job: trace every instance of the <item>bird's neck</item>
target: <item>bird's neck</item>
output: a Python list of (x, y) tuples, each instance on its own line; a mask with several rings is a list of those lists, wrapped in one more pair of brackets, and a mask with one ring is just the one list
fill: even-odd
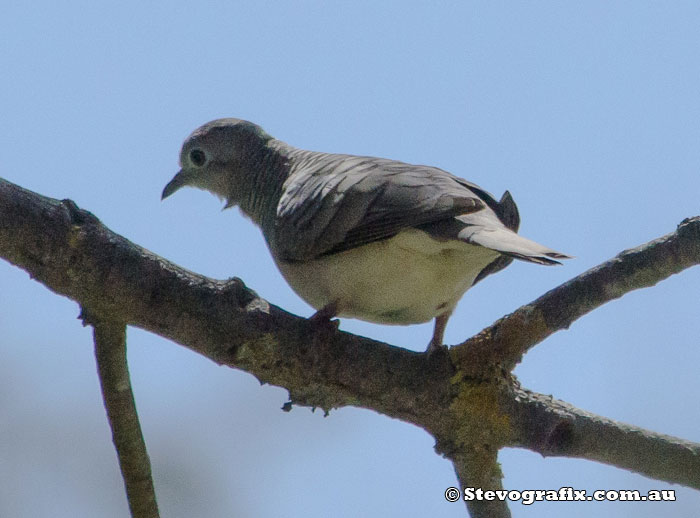
[(245, 160), (243, 173), (247, 181), (244, 191), (240, 193), (236, 202), (244, 213), (262, 228), (263, 232), (266, 237), (270, 236), (273, 228), (278, 203), (281, 196), (283, 184), (289, 175), (290, 167), (290, 156), (294, 148), (276, 139), (271, 139), (263, 145), (251, 150)]

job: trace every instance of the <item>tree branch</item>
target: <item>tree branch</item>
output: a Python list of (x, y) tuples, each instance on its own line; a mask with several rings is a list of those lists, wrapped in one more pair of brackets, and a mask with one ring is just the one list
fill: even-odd
[(0, 254), (55, 292), (79, 302), (86, 311), (153, 332), (183, 345), (219, 363), (249, 372), (265, 383), (271, 383), (288, 389), (293, 403), (328, 409), (347, 405), (362, 406), (423, 426), (434, 421), (437, 411), (435, 404), (449, 404), (451, 388), (447, 382), (454, 371), (446, 354), (431, 357), (337, 330), (321, 333), (305, 319), (293, 315), (261, 299), (239, 279), (216, 281), (181, 268), (147, 251), (109, 230), (92, 214), (79, 208), (70, 200), (60, 201), (44, 197), (0, 179)]
[(159, 514), (151, 472), (151, 468), (136, 409), (127, 365), (126, 350), (126, 326), (121, 323), (109, 322), (84, 316), (86, 322), (94, 326), (95, 353), (105, 407), (112, 432), (113, 442), (117, 452), (132, 518), (158, 518)]
[(609, 419), (584, 411), (562, 401), (523, 389), (517, 389), (514, 398), (509, 400), (511, 418), (515, 430), (513, 446), (523, 447), (538, 452), (544, 456), (558, 456), (584, 458), (626, 469), (654, 479), (680, 484), (700, 490), (700, 444), (653, 432)]
[[(55, 292), (78, 301), (86, 312), (154, 332), (220, 363), (251, 373), (262, 382), (284, 387), (290, 392), (291, 403), (328, 409), (349, 405), (368, 408), (422, 427), (437, 439), (436, 450), (452, 460), (462, 482), (501, 487), (494, 467), (496, 451), (507, 445), (523, 446), (548, 455), (578, 456), (608, 463), (661, 479), (698, 487), (698, 480), (687, 472), (700, 473), (697, 462), (699, 445), (631, 428), (572, 408), (560, 402), (545, 404), (541, 397), (522, 390), (510, 372), (528, 348), (595, 308), (634, 289), (649, 286), (700, 261), (700, 217), (683, 221), (675, 233), (624, 253), (564, 284), (510, 314), (446, 354), (425, 355), (332, 329), (323, 330), (262, 300), (239, 279), (217, 281), (189, 272), (143, 249), (107, 229), (96, 217), (67, 200), (49, 199), (0, 179), (0, 254)], [(588, 438), (595, 433), (627, 445), (611, 445)], [(687, 474), (668, 469), (669, 457)], [(506, 515), (501, 506), (490, 510), (493, 516)], [(481, 514), (486, 507), (476, 506), (471, 511)], [(652, 451), (654, 455), (639, 455), (639, 451)]]
[(567, 328), (576, 320), (596, 308), (631, 291), (651, 286), (689, 267), (700, 264), (700, 217), (685, 219), (674, 232), (636, 248), (628, 250), (551, 290), (532, 302), (507, 315), (465, 342), (451, 349), (452, 356), (456, 362), (473, 372), (479, 372), (489, 365), (497, 365), (510, 372), (529, 349), (556, 331)]

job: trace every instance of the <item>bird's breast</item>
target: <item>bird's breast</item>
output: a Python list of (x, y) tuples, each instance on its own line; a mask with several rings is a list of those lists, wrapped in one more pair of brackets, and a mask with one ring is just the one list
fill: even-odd
[(279, 269), (295, 292), (314, 308), (319, 309), (334, 301), (337, 305), (339, 317), (350, 317), (382, 324), (411, 324), (429, 321), (436, 316), (452, 310), (466, 290), (471, 286), (477, 274), (499, 254), (491, 250), (459, 241), (437, 241), (419, 229), (408, 229), (391, 238), (305, 262), (277, 262)]

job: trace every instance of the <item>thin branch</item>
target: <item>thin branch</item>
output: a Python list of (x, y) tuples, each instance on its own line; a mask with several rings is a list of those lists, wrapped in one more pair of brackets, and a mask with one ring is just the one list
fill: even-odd
[(544, 456), (558, 456), (582, 458), (596, 461), (632, 471), (651, 478), (700, 489), (700, 444), (653, 432), (599, 416), (582, 410), (562, 401), (520, 388), (510, 402), (511, 421), (516, 432), (512, 446), (519, 446), (538, 452)]
[(102, 321), (89, 318), (90, 322), (94, 327), (95, 352), (105, 408), (112, 432), (113, 441), (118, 455), (120, 467), (125, 486), (132, 518), (159, 518), (159, 513), (151, 473), (151, 468), (134, 401), (126, 359), (126, 325), (119, 323)]
[(556, 331), (567, 328), (576, 320), (596, 308), (633, 290), (652, 286), (674, 274), (700, 263), (700, 216), (684, 220), (674, 232), (636, 248), (628, 250), (551, 290), (532, 302), (507, 315), (465, 342), (451, 349), (451, 355), (456, 363), (476, 373), (488, 366), (496, 364), (510, 372), (529, 349)]

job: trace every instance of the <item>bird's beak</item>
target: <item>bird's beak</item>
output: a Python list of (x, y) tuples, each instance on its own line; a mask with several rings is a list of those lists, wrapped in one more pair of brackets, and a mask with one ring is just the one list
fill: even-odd
[(162, 191), (161, 200), (163, 200), (171, 195), (182, 187), (188, 184), (188, 175), (181, 169), (168, 183)]

